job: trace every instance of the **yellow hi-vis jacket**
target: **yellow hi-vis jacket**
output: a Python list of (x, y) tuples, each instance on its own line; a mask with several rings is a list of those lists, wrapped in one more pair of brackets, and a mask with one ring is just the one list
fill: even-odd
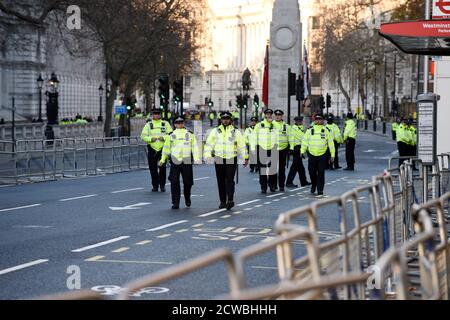
[(254, 140), (255, 129), (256, 128), (251, 126), (247, 128), (244, 133), (244, 139), (247, 146), (249, 146), (251, 141)]
[(274, 121), (274, 126), (277, 132), (278, 138), (278, 150), (282, 151), (288, 148), (290, 148), (292, 137), (291, 126), (286, 123), (283, 121), (277, 122), (279, 121)]
[(348, 138), (351, 138), (356, 139), (357, 135), (357, 128), (356, 123), (354, 120), (350, 119), (345, 122), (344, 139), (345, 142)]
[(250, 142), (250, 148), (253, 153), (258, 146), (263, 149), (267, 151), (268, 150), (272, 150), (274, 146), (278, 143), (278, 137), (274, 122), (270, 122), (265, 119), (261, 122), (255, 126), (255, 133), (252, 140)]
[(192, 164), (192, 158), (196, 164), (200, 159), (200, 154), (199, 147), (196, 140), (195, 135), (191, 132), (184, 128), (182, 129), (177, 129), (169, 135), (165, 137), (165, 141), (163, 149), (162, 154), (161, 162), (165, 163), (170, 157), (175, 164), (179, 164), (184, 160), (188, 159), (186, 164)]
[(397, 142), (401, 142), (406, 144), (410, 144), (410, 135), (406, 125), (404, 124), (400, 124), (397, 129), (396, 132), (396, 136)]
[(408, 126), (407, 128), (409, 135), (409, 145), (416, 146), (417, 144), (417, 129), (413, 126)]
[(291, 144), (291, 150), (294, 150), (296, 146), (301, 146), (305, 134), (303, 125), (297, 126), (299, 125), (292, 125), (291, 128), (292, 139)]
[(334, 123), (332, 124), (327, 124), (326, 126), (327, 128), (330, 132), (334, 141), (337, 143), (341, 144), (343, 141), (343, 139), (340, 128)]
[[(141, 134), (141, 139), (148, 144), (149, 144), (152, 149), (158, 152), (162, 150), (165, 142), (165, 137), (169, 134), (173, 132), (173, 130), (169, 123), (169, 122), (161, 120), (154, 120), (147, 123), (144, 127)], [(153, 138), (156, 138), (157, 140), (153, 142), (152, 141)]]
[(330, 151), (331, 157), (334, 158), (335, 156), (335, 149), (333, 139), (329, 131), (325, 126), (321, 125), (315, 125), (306, 131), (301, 149), (301, 154), (308, 152), (314, 156), (321, 156), (325, 154), (328, 148)]
[(218, 127), (213, 129), (207, 139), (204, 149), (204, 158), (207, 159), (216, 157), (224, 159), (232, 159), (240, 155), (246, 160), (249, 158), (244, 138), (239, 130), (234, 127), (235, 126), (230, 125), (225, 128), (222, 124)]

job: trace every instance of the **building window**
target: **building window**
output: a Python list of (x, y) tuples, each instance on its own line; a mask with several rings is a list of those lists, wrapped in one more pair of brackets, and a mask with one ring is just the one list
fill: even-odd
[(311, 83), (312, 87), (320, 87), (321, 85), (321, 74), (317, 72), (311, 74)]
[(312, 17), (312, 29), (319, 29), (320, 27), (320, 21), (319, 17)]
[(190, 76), (186, 76), (185, 79), (185, 85), (186, 87), (190, 87), (191, 85), (191, 78)]

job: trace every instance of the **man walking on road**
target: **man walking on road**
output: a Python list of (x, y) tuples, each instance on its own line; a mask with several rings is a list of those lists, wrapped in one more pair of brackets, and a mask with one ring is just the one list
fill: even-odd
[(264, 113), (266, 118), (255, 126), (255, 132), (253, 141), (251, 141), (250, 146), (251, 151), (257, 153), (257, 157), (258, 167), (260, 171), (260, 179), (261, 193), (266, 195), (268, 186), (272, 192), (276, 192), (277, 182), (278, 147), (278, 139), (273, 120), (273, 110), (267, 109)]
[(238, 156), (241, 156), (245, 161), (244, 167), (248, 166), (248, 155), (244, 139), (240, 131), (231, 124), (232, 116), (230, 112), (222, 112), (221, 117), (222, 125), (212, 130), (207, 139), (204, 151), (204, 157), (209, 164), (215, 163), (216, 175), (218, 184), (220, 203), (219, 209), (231, 210), (235, 205), (234, 199), (235, 189), (235, 178), (238, 162)]
[(166, 136), (171, 133), (173, 130), (169, 123), (161, 119), (161, 110), (155, 108), (152, 112), (152, 120), (145, 125), (141, 134), (141, 139), (148, 144), (148, 161), (153, 187), (152, 192), (158, 192), (158, 188), (160, 188), (161, 192), (165, 192), (166, 176), (166, 166), (157, 167), (162, 157), (162, 151), (165, 141)]
[[(340, 128), (334, 123), (334, 117), (329, 115), (327, 119), (327, 123), (326, 127), (330, 132), (332, 136), (334, 141), (335, 151), (335, 157), (334, 162), (329, 161), (328, 165), (331, 170), (336, 169), (342, 169), (339, 165), (339, 158), (338, 153), (340, 144), (344, 141), (343, 140)], [(330, 155), (329, 152), (328, 150), (328, 154)]]
[(284, 112), (281, 110), (277, 110), (274, 112), (275, 116), (274, 126), (278, 136), (278, 149), (279, 153), (278, 168), (278, 185), (281, 192), (285, 192), (286, 173), (287, 159), (289, 155), (290, 145), (292, 137), (291, 133), (291, 129), (290, 125), (283, 121)]
[(315, 119), (315, 125), (306, 131), (301, 149), (302, 158), (307, 152), (309, 159), (308, 166), (310, 178), (312, 183), (311, 192), (313, 194), (317, 191), (319, 196), (323, 195), (325, 183), (325, 170), (327, 158), (326, 152), (329, 147), (332, 161), (334, 161), (335, 153), (333, 138), (328, 130), (323, 124), (323, 118), (319, 114)]
[(347, 119), (345, 124), (344, 137), (344, 142), (346, 145), (346, 155), (347, 167), (343, 170), (350, 171), (354, 171), (355, 161), (355, 152), (357, 132), (357, 127), (355, 122), (353, 119), (353, 114), (348, 112)]
[(179, 209), (179, 205), (181, 196), (180, 175), (183, 177), (184, 193), (186, 207), (191, 207), (191, 189), (194, 184), (193, 173), (193, 162), (198, 163), (201, 161), (198, 147), (195, 135), (184, 127), (184, 120), (181, 116), (174, 120), (175, 130), (170, 135), (166, 136), (160, 163), (159, 162), (160, 168), (164, 166), (169, 158), (171, 163), (169, 179), (171, 183), (172, 205), (173, 210)]
[(255, 127), (258, 122), (258, 118), (256, 117), (252, 117), (250, 126), (245, 130), (244, 135), (246, 146), (250, 156), (250, 171), (251, 173), (258, 172), (257, 161), (257, 157), (256, 152), (252, 152), (250, 149), (250, 141), (254, 140), (255, 128)]
[(299, 186), (294, 184), (294, 180), (297, 173), (299, 174), (300, 182), (302, 187), (307, 186), (312, 184), (307, 181), (305, 170), (300, 152), (301, 151), (301, 147), (305, 132), (303, 124), (303, 117), (294, 117), (295, 124), (291, 127), (292, 137), (291, 151), (293, 155), (293, 162), (290, 168), (287, 180), (286, 187), (291, 188), (295, 188)]

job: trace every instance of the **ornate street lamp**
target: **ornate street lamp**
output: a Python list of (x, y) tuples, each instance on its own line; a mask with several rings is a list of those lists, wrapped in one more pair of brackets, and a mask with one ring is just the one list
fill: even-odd
[(39, 111), (38, 122), (42, 122), (42, 92), (44, 81), (41, 74), (40, 74), (38, 79), (37, 80), (39, 92)]
[(58, 91), (59, 81), (55, 73), (52, 73), (49, 81), (49, 85), (51, 90), (48, 94), (47, 110), (47, 114), (48, 124), (51, 125), (57, 125), (58, 123), (58, 95), (59, 97)]

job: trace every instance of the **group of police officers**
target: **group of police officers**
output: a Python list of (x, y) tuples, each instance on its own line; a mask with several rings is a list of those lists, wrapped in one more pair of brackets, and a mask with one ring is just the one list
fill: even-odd
[(399, 162), (399, 166), (401, 166), (403, 162), (407, 160), (408, 157), (412, 158), (417, 156), (417, 130), (412, 119), (404, 118), (401, 121), (398, 117), (392, 125), (392, 130), (393, 140), (396, 140), (400, 157)]
[[(270, 192), (285, 191), (286, 187), (295, 189), (294, 179), (298, 173), (302, 187), (311, 185), (311, 194), (324, 195), (325, 170), (339, 169), (338, 149), (342, 143), (346, 143), (347, 170), (353, 171), (355, 162), (354, 152), (356, 143), (357, 130), (352, 114), (348, 113), (343, 136), (331, 115), (325, 120), (321, 115), (313, 116), (311, 127), (305, 130), (302, 117), (296, 117), (294, 126), (283, 121), (284, 111), (268, 109), (264, 112), (264, 118), (260, 123), (256, 117), (251, 118), (251, 124), (243, 133), (233, 125), (233, 115), (229, 112), (221, 112), (220, 117), (220, 124), (210, 131), (203, 149), (203, 158), (207, 164), (214, 164), (218, 186), (220, 203), (219, 208), (230, 210), (235, 206), (235, 178), (240, 162), (246, 167), (250, 164), (250, 172), (259, 172), (259, 180), (262, 194), (266, 194), (269, 188)], [(183, 179), (185, 206), (191, 207), (191, 189), (194, 184), (193, 173), (193, 164), (202, 164), (201, 149), (193, 132), (186, 129), (183, 117), (177, 117), (174, 121), (175, 131), (168, 122), (161, 119), (161, 109), (152, 111), (152, 119), (145, 125), (140, 138), (148, 144), (148, 162), (152, 180), (153, 192), (165, 192), (166, 176), (166, 164), (170, 161), (170, 170), (169, 179), (171, 183), (172, 209), (179, 209), (181, 197), (180, 175)], [(307, 180), (303, 159), (309, 158), (308, 169), (311, 182)], [(293, 155), (293, 161), (286, 179), (289, 155)]]

